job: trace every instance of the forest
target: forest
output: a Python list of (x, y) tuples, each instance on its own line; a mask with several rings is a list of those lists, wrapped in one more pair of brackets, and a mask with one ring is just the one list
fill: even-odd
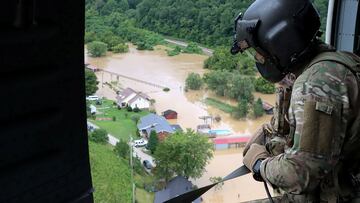
[[(195, 1), (191, 0), (95, 0), (86, 0), (86, 31), (88, 42), (91, 35), (98, 34), (100, 39), (105, 35), (114, 34), (118, 36), (123, 40), (127, 41), (144, 43), (148, 41), (150, 46), (161, 41), (161, 38), (155, 33), (191, 41), (206, 45), (210, 47), (215, 47), (221, 45), (228, 46), (232, 44), (233, 30), (233, 21), (236, 15), (244, 11), (250, 5), (253, 0), (199, 0)], [(315, 0), (314, 3), (318, 9), (322, 19), (322, 25), (321, 30), (325, 31), (327, 8), (328, 0)], [(149, 30), (154, 32), (146, 31)]]

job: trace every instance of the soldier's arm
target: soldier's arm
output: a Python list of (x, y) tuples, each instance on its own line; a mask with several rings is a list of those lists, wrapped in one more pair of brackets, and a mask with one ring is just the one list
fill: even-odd
[(354, 75), (344, 67), (338, 64), (331, 62), (321, 62), (314, 65), (304, 72), (297, 80), (294, 86), (289, 113), (294, 130), (292, 132), (294, 136), (294, 142), (292, 148), (277, 156), (269, 158), (263, 161), (261, 165), (261, 174), (265, 180), (285, 191), (297, 194), (315, 189), (324, 176), (330, 173), (339, 160), (347, 126), (350, 116), (351, 105), (349, 101), (355, 94), (352, 88), (359, 89)]

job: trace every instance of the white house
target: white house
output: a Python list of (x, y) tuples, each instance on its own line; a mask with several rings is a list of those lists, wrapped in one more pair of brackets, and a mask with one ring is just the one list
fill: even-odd
[(129, 106), (133, 108), (145, 109), (149, 109), (151, 104), (150, 99), (150, 97), (145, 94), (141, 92), (137, 92), (134, 90), (130, 88), (126, 88), (126, 89), (119, 93), (119, 94), (117, 97), (117, 103), (118, 107), (123, 108)]

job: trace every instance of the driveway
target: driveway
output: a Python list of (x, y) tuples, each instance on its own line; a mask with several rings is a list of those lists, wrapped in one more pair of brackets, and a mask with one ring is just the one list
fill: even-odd
[[(129, 146), (132, 147), (133, 151), (133, 157), (136, 157), (140, 159), (141, 163), (145, 160), (149, 160), (153, 166), (155, 166), (154, 159), (153, 157), (147, 154), (142, 151), (145, 148), (141, 147), (142, 148), (133, 147), (131, 143), (129, 143)], [(119, 139), (110, 134), (108, 134), (108, 141), (111, 145), (115, 146), (118, 141), (119, 143)], [(87, 125), (90, 126), (91, 126), (95, 129), (98, 129), (99, 127), (92, 123), (88, 121), (87, 120)]]

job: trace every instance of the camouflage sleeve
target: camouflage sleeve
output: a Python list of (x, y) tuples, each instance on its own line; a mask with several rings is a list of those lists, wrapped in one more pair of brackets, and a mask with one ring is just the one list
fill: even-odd
[(351, 108), (349, 102), (351, 95), (352, 88), (358, 89), (355, 77), (350, 71), (341, 65), (333, 62), (325, 61), (327, 62), (320, 62), (307, 69), (296, 81), (294, 85), (289, 112), (289, 116), (292, 129), (290, 133), (293, 137), (293, 145), (283, 153), (277, 156), (264, 160), (261, 166), (261, 173), (264, 179), (273, 185), (287, 192), (295, 194), (312, 191), (318, 186), (323, 177), (325, 177), (337, 163), (341, 152), (342, 145), (344, 140), (349, 113)]

